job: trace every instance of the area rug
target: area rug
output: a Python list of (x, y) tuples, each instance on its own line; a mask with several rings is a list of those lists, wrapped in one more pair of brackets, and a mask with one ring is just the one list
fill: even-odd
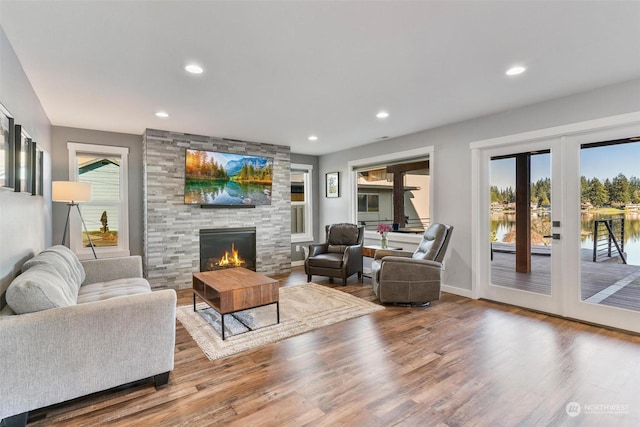
[(238, 312), (235, 316), (225, 314), (225, 341), (220, 337), (220, 316), (203, 302), (197, 304), (197, 312), (193, 312), (193, 305), (177, 307), (177, 318), (211, 361), (270, 343), (315, 329), (384, 309), (384, 307), (353, 296), (338, 290), (312, 283), (302, 285), (282, 287), (279, 291), (280, 307), (280, 324), (276, 323), (276, 304)]

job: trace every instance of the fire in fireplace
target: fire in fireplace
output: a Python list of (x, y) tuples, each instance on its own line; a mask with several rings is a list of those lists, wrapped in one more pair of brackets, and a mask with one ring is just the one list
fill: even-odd
[(209, 271), (227, 268), (244, 267), (256, 271), (256, 229), (253, 227), (242, 228), (210, 229), (200, 230), (200, 271)]
[(217, 262), (217, 266), (224, 267), (239, 267), (246, 263), (243, 259), (239, 257), (239, 252), (235, 248), (235, 243), (232, 243), (231, 256), (229, 256), (229, 252), (225, 251), (224, 256)]

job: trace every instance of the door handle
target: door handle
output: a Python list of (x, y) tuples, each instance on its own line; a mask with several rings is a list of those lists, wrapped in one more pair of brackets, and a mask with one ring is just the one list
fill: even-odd
[(546, 235), (542, 237), (545, 238), (551, 238), (555, 240), (560, 240), (560, 234), (558, 233), (554, 233), (551, 235)]

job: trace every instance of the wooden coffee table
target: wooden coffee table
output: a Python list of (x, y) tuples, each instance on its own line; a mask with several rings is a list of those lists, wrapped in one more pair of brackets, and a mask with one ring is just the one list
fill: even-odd
[(221, 315), (221, 331), (222, 339), (225, 340), (224, 321), (224, 315), (244, 310), (276, 303), (277, 317), (277, 324), (280, 320), (279, 309), (279, 285), (278, 281), (250, 270), (240, 267), (193, 273), (193, 297), (194, 311), (196, 311), (196, 295)]

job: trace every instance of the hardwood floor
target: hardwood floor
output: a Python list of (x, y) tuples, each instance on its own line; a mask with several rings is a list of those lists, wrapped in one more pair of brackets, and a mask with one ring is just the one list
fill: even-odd
[[(156, 390), (148, 380), (32, 412), (29, 425), (40, 426), (207, 426), (211, 425), (266, 426), (348, 426), (435, 425), (447, 426), (580, 425), (640, 426), (639, 393), (640, 337), (595, 327), (503, 305), (446, 294), (429, 308), (395, 307), (333, 325), (216, 361), (209, 361), (179, 322), (176, 326), (175, 366), (168, 385)], [(375, 302), (369, 279), (360, 284), (353, 275), (346, 287), (314, 276), (315, 281)], [(282, 286), (302, 284), (307, 280), (298, 267), (291, 275), (279, 278)], [(582, 413), (572, 418), (566, 412), (568, 402), (578, 402)], [(178, 305), (191, 304), (190, 290), (180, 290)]]

